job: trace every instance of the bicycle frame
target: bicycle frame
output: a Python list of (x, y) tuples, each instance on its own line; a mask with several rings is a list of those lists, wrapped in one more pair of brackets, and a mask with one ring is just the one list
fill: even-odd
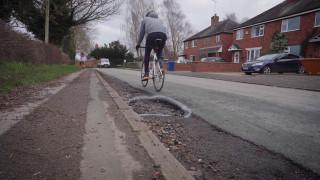
[[(157, 55), (154, 49), (152, 49), (153, 60), (149, 62), (149, 75), (153, 80), (154, 87), (157, 92), (160, 92), (164, 84), (165, 74), (163, 69), (161, 68), (160, 63), (162, 63), (160, 58), (159, 60), (157, 56)], [(142, 81), (143, 88), (144, 87), (146, 87), (148, 83), (148, 81)], [(143, 61), (143, 66), (145, 69), (144, 63)], [(140, 48), (144, 48), (146, 47), (142, 47)], [(144, 71), (144, 69), (141, 70)], [(139, 52), (138, 53), (139, 55)]]

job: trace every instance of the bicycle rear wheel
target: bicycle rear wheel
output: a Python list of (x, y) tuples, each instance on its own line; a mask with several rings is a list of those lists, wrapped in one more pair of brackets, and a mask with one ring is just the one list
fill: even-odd
[[(145, 73), (145, 66), (143, 61), (141, 71), (141, 79), (144, 77)], [(143, 81), (141, 80), (141, 82), (144, 88), (145, 87), (146, 87), (148, 83), (148, 80)]]
[(162, 71), (160, 67), (159, 60), (154, 67), (154, 72), (155, 74), (153, 76), (153, 81), (154, 87), (157, 92), (160, 92), (163, 87), (165, 79), (165, 72), (163, 69)]

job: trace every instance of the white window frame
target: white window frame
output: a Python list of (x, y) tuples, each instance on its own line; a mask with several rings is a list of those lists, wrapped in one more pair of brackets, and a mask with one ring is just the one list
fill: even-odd
[(197, 47), (197, 40), (192, 40), (192, 47)]
[[(315, 27), (319, 27), (320, 25), (320, 11), (318, 12), (316, 12), (315, 15)], [(319, 21), (318, 23), (317, 21), (317, 16), (319, 16)], [(318, 24), (317, 26), (317, 22)]]
[(208, 37), (204, 39), (204, 45), (209, 45), (210, 43), (210, 37)]
[(244, 35), (244, 29), (241, 29), (237, 30), (236, 36), (236, 40), (240, 40), (243, 39)]
[(256, 47), (254, 48), (246, 48), (247, 54), (247, 61), (252, 61), (260, 57), (262, 47)]
[(220, 40), (220, 35), (216, 35), (216, 43), (219, 43), (221, 39)]
[(189, 42), (186, 42), (185, 45), (185, 49), (188, 49), (189, 47)]
[[(300, 30), (301, 21), (301, 17), (299, 16), (297, 17), (291, 18), (283, 20), (282, 19), (281, 32), (288, 32)], [(291, 19), (299, 19), (299, 25), (298, 29), (293, 29), (289, 30), (289, 20), (293, 20)], [(285, 30), (284, 28), (285, 25)]]
[[(264, 29), (265, 25), (263, 24), (264, 25), (260, 25), (252, 27), (251, 32), (251, 38), (259, 37), (264, 36)], [(260, 34), (256, 35), (254, 29), (257, 29), (255, 28), (259, 28), (259, 33)]]
[(190, 55), (190, 60), (193, 62), (195, 62), (196, 58), (196, 56), (194, 55)]
[[(284, 53), (288, 53), (295, 54), (297, 53), (293, 53), (291, 49), (292, 49), (293, 46), (299, 46), (299, 50), (301, 50), (301, 45), (289, 45), (291, 46), (286, 46), (284, 49)], [(299, 51), (297, 55), (300, 55), (300, 53)]]

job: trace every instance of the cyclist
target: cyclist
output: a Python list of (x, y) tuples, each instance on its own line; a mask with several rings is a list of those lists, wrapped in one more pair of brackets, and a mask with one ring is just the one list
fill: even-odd
[[(145, 67), (145, 74), (142, 80), (148, 80), (149, 78), (149, 60), (151, 51), (153, 47), (153, 45), (156, 39), (161, 39), (162, 43), (157, 51), (156, 50), (158, 59), (163, 59), (162, 53), (162, 49), (164, 48), (165, 43), (167, 39), (166, 32), (166, 30), (162, 23), (158, 18), (158, 15), (153, 11), (149, 11), (144, 19), (141, 24), (139, 41), (138, 42), (136, 46), (137, 49), (140, 48), (140, 45), (146, 33), (147, 35), (145, 49), (145, 55), (144, 59)], [(162, 63), (160, 63), (161, 65), (162, 67)]]

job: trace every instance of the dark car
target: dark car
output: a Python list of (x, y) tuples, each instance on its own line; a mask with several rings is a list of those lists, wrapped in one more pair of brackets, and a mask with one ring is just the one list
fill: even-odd
[(253, 73), (260, 73), (269, 74), (272, 72), (276, 72), (280, 74), (284, 72), (288, 72), (305, 73), (305, 69), (304, 68), (299, 60), (299, 59), (303, 57), (293, 54), (282, 53), (278, 54), (271, 54), (265, 55), (260, 57), (254, 61), (247, 62), (243, 64), (241, 69), (245, 74), (250, 75)]
[(202, 62), (228, 62), (223, 59), (219, 57), (205, 57), (207, 58), (203, 58), (199, 61)]

